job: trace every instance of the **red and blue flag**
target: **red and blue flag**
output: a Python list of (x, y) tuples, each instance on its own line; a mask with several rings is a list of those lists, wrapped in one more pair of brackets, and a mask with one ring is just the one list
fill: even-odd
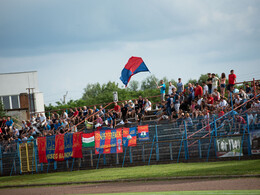
[(123, 144), (126, 148), (127, 146), (132, 147), (130, 146), (135, 147), (137, 145), (136, 142), (137, 141), (136, 136), (136, 127), (132, 127), (130, 128), (123, 128)]
[(127, 85), (133, 75), (139, 73), (137, 72), (149, 71), (149, 70), (145, 64), (142, 58), (140, 57), (134, 57), (132, 56), (128, 61), (121, 73), (120, 81), (121, 80), (127, 87)]
[(144, 125), (142, 126), (138, 126), (138, 133), (139, 141), (148, 141), (149, 139), (149, 129), (148, 125)]
[(122, 141), (122, 130), (120, 129), (109, 129), (103, 130), (104, 129), (95, 131), (95, 154), (104, 154), (117, 153), (121, 153), (123, 152)]

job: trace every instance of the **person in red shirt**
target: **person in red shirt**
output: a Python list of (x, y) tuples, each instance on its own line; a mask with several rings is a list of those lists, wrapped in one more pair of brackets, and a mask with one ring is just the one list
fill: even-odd
[(115, 102), (114, 109), (115, 112), (118, 118), (121, 118), (121, 107), (116, 103), (118, 102)]
[(228, 81), (229, 83), (227, 87), (227, 90), (232, 91), (233, 91), (233, 88), (236, 82), (236, 75), (234, 74), (234, 70), (231, 70), (229, 76), (229, 80)]
[(207, 99), (207, 104), (208, 106), (212, 106), (214, 102), (214, 99), (211, 94), (208, 94)]
[(194, 93), (195, 97), (202, 96), (203, 96), (203, 90), (201, 86), (197, 83), (196, 82), (195, 95)]
[(245, 129), (243, 128), (246, 128), (246, 124), (247, 124), (245, 120), (242, 116), (236, 115), (237, 126), (236, 131), (234, 134), (238, 134), (243, 132), (240, 131)]

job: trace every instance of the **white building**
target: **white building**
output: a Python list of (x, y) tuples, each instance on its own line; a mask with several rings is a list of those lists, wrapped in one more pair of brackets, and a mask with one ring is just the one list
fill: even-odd
[(38, 75), (37, 71), (31, 71), (29, 72), (3, 73), (0, 73), (0, 100), (2, 100), (5, 109), (9, 115), (19, 115), (18, 118), (28, 119), (31, 113), (40, 112), (44, 112), (44, 104), (43, 93), (39, 91), (38, 82)]

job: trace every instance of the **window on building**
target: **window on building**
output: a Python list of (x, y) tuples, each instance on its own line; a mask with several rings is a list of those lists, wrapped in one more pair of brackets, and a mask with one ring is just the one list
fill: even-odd
[(10, 100), (9, 96), (5, 96), (1, 97), (3, 98), (4, 109), (11, 109)]
[(15, 96), (11, 96), (12, 105), (12, 109), (18, 109), (19, 107), (19, 96), (17, 95), (13, 95)]

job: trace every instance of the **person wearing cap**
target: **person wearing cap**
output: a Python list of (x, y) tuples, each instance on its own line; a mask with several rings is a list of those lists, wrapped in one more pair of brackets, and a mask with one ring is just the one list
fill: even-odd
[(129, 100), (128, 103), (129, 106), (128, 113), (129, 116), (134, 117), (135, 111), (135, 105), (132, 100)]

